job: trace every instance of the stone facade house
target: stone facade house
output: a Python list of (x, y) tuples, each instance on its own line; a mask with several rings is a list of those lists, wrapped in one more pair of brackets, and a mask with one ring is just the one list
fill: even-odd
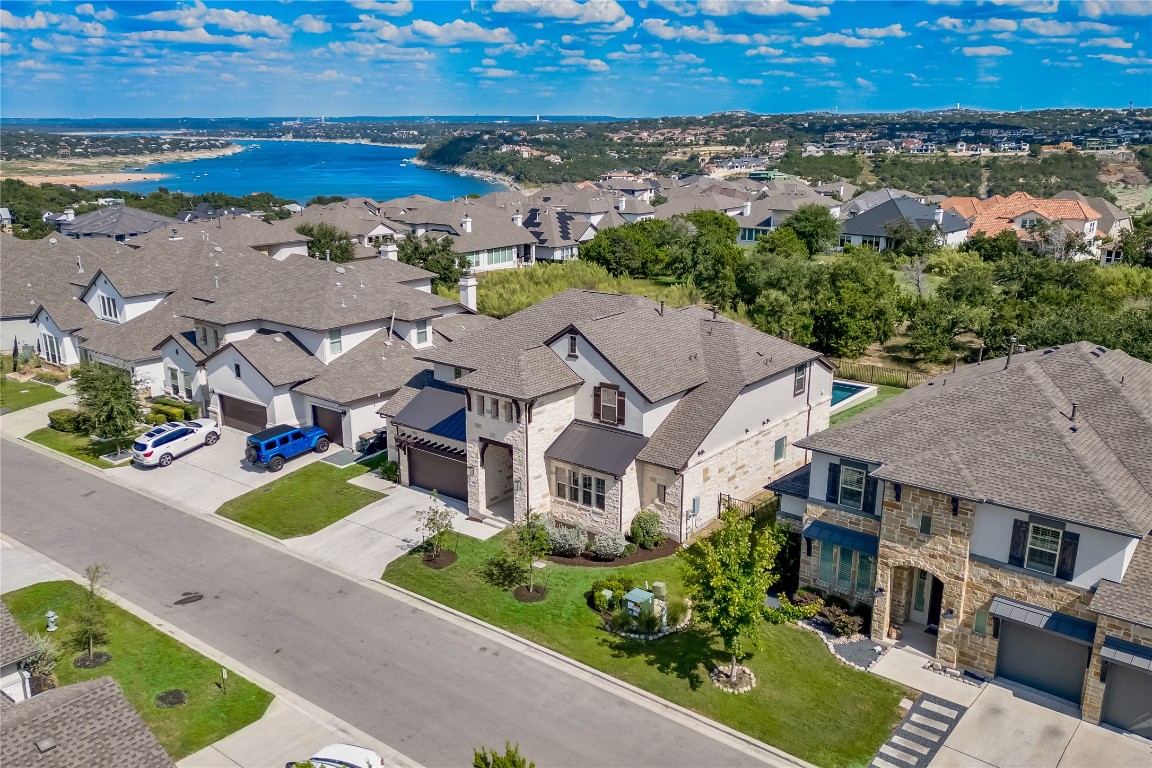
[(1152, 737), (1152, 395), (1152, 366), (1120, 352), (1082, 342), (970, 365), (931, 380), (844, 425), (797, 441), (799, 447), (812, 451), (812, 463), (769, 486), (781, 494), (781, 516), (802, 532), (800, 583), (873, 606), (872, 637), (882, 641), (892, 628), (948, 665), (1013, 680), (1080, 705), (1084, 718)]
[(790, 472), (806, 460), (796, 441), (828, 426), (832, 368), (819, 354), (720, 317), (699, 307), (672, 310), (645, 298), (572, 289), (439, 348), (418, 354), (434, 366), (425, 380), (401, 390), (383, 407), (403, 482), (467, 499), (470, 514), (524, 521), (529, 509), (600, 532), (628, 532), (633, 517), (644, 508), (660, 511), (666, 535), (681, 542), (718, 515), (721, 493), (744, 499), (758, 492), (766, 481)]

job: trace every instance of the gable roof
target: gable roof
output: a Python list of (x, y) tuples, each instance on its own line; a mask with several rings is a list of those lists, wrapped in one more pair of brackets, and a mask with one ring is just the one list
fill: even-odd
[[(1152, 527), (1152, 365), (1121, 352), (1080, 342), (1016, 355), (1007, 368), (1002, 360), (989, 360), (942, 375), (872, 409), (848, 423), (797, 441), (799, 447), (881, 464), (876, 477), (978, 501), (984, 501), (1133, 536), (1145, 536)], [(1078, 406), (1076, 424), (1070, 421), (1073, 402)]]
[(125, 206), (108, 206), (81, 215), (61, 225), (61, 232), (68, 236), (97, 235), (112, 237), (133, 235), (147, 233), (156, 228), (168, 226), (178, 223), (176, 219), (136, 208)]
[[(0, 763), (9, 766), (37, 766), (41, 768), (88, 768), (92, 766), (130, 765), (134, 768), (174, 768), (174, 764), (112, 677), (102, 677), (46, 691), (17, 705), (5, 706), (0, 725)], [(37, 743), (49, 738), (56, 744), (42, 753)]]
[[(429, 205), (399, 214), (398, 219), (409, 226), (413, 231), (421, 227), (435, 231), (444, 231), (453, 238), (453, 250), (457, 253), (469, 253), (496, 248), (532, 244), (536, 240), (526, 229), (513, 223), (511, 219), (513, 211), (509, 209), (503, 210), (469, 200), (461, 200)], [(471, 231), (465, 231), (463, 223), (465, 217), (471, 220)]]
[(313, 378), (294, 387), (295, 392), (336, 403), (344, 404), (371, 397), (379, 397), (402, 388), (415, 376), (428, 368), (428, 364), (415, 358), (415, 350), (398, 338), (392, 338), (389, 345), (389, 333), (387, 328), (377, 331), (348, 351), (340, 355)]
[(205, 358), (204, 364), (231, 348), (241, 354), (273, 387), (305, 381), (321, 373), (326, 367), (304, 347), (291, 333), (270, 331), (262, 328), (249, 337), (226, 344)]
[(858, 215), (879, 205), (894, 199), (907, 198), (918, 201), (924, 196), (909, 191), (890, 188), (883, 188), (865, 192), (844, 203), (842, 207), (842, 216)]
[(177, 242), (172, 235), (174, 230), (177, 238), (197, 240), (208, 240), (214, 243), (255, 248), (292, 243), (308, 243), (312, 238), (294, 231), (301, 222), (299, 218), (278, 220), (239, 215), (217, 216), (209, 220), (199, 220), (175, 223), (166, 228), (159, 228), (132, 241), (130, 245), (136, 246), (150, 243)]
[(1136, 623), (1148, 627), (1152, 627), (1152, 535), (1148, 535), (1138, 544), (1120, 583), (1106, 579), (1100, 580), (1090, 605), (1091, 609), (1101, 614), (1111, 616)]
[[(879, 204), (860, 214), (843, 221), (841, 227), (843, 234), (887, 237), (889, 225), (903, 220), (924, 231), (938, 225), (935, 219), (936, 208), (928, 206), (910, 198), (896, 198)], [(964, 219), (949, 211), (944, 211), (939, 228), (944, 234), (967, 230), (969, 226)]]

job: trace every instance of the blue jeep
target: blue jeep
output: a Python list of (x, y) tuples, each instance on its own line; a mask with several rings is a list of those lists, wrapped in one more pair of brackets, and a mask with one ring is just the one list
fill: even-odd
[(265, 465), (269, 471), (278, 472), (284, 465), (285, 461), (306, 452), (314, 450), (318, 453), (325, 453), (330, 448), (330, 439), (322, 428), (316, 426), (306, 427), (299, 427), (288, 425), (278, 425), (249, 436), (245, 447), (245, 458), (254, 465)]

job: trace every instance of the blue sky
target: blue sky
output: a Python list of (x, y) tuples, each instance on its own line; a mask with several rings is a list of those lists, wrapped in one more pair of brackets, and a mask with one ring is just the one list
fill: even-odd
[(1152, 0), (919, 0), (913, 3), (872, 0), (484, 0), (366, 0), (182, 2), (5, 2), (0, 12), (0, 106), (9, 117), (507, 114), (602, 114), (629, 116), (706, 113), (729, 109), (780, 112), (834, 109), (845, 112), (954, 106), (1007, 109), (1077, 106), (1112, 107), (1152, 104)]

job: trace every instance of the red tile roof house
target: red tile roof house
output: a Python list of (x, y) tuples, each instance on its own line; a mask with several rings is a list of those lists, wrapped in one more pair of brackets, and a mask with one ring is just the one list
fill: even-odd
[(873, 606), (872, 638), (881, 642), (894, 626), (912, 646), (926, 648), (945, 664), (1019, 682), (1079, 705), (1084, 719), (1152, 736), (1152, 365), (1117, 351), (1081, 342), (967, 366), (929, 381), (840, 426), (800, 440), (798, 446), (812, 452), (811, 463), (769, 487), (781, 494), (781, 517), (802, 532), (800, 583)]
[(794, 443), (828, 425), (832, 378), (831, 366), (821, 355), (694, 307), (673, 310), (645, 298), (572, 289), (441, 347), (417, 353), (434, 368), (419, 384), (402, 389), (383, 407), (403, 482), (467, 499), (469, 513), (523, 521), (530, 509), (601, 532), (628, 532), (633, 517), (643, 509), (659, 510), (666, 535), (681, 542), (718, 515), (721, 493), (745, 499), (805, 462), (805, 454)]

